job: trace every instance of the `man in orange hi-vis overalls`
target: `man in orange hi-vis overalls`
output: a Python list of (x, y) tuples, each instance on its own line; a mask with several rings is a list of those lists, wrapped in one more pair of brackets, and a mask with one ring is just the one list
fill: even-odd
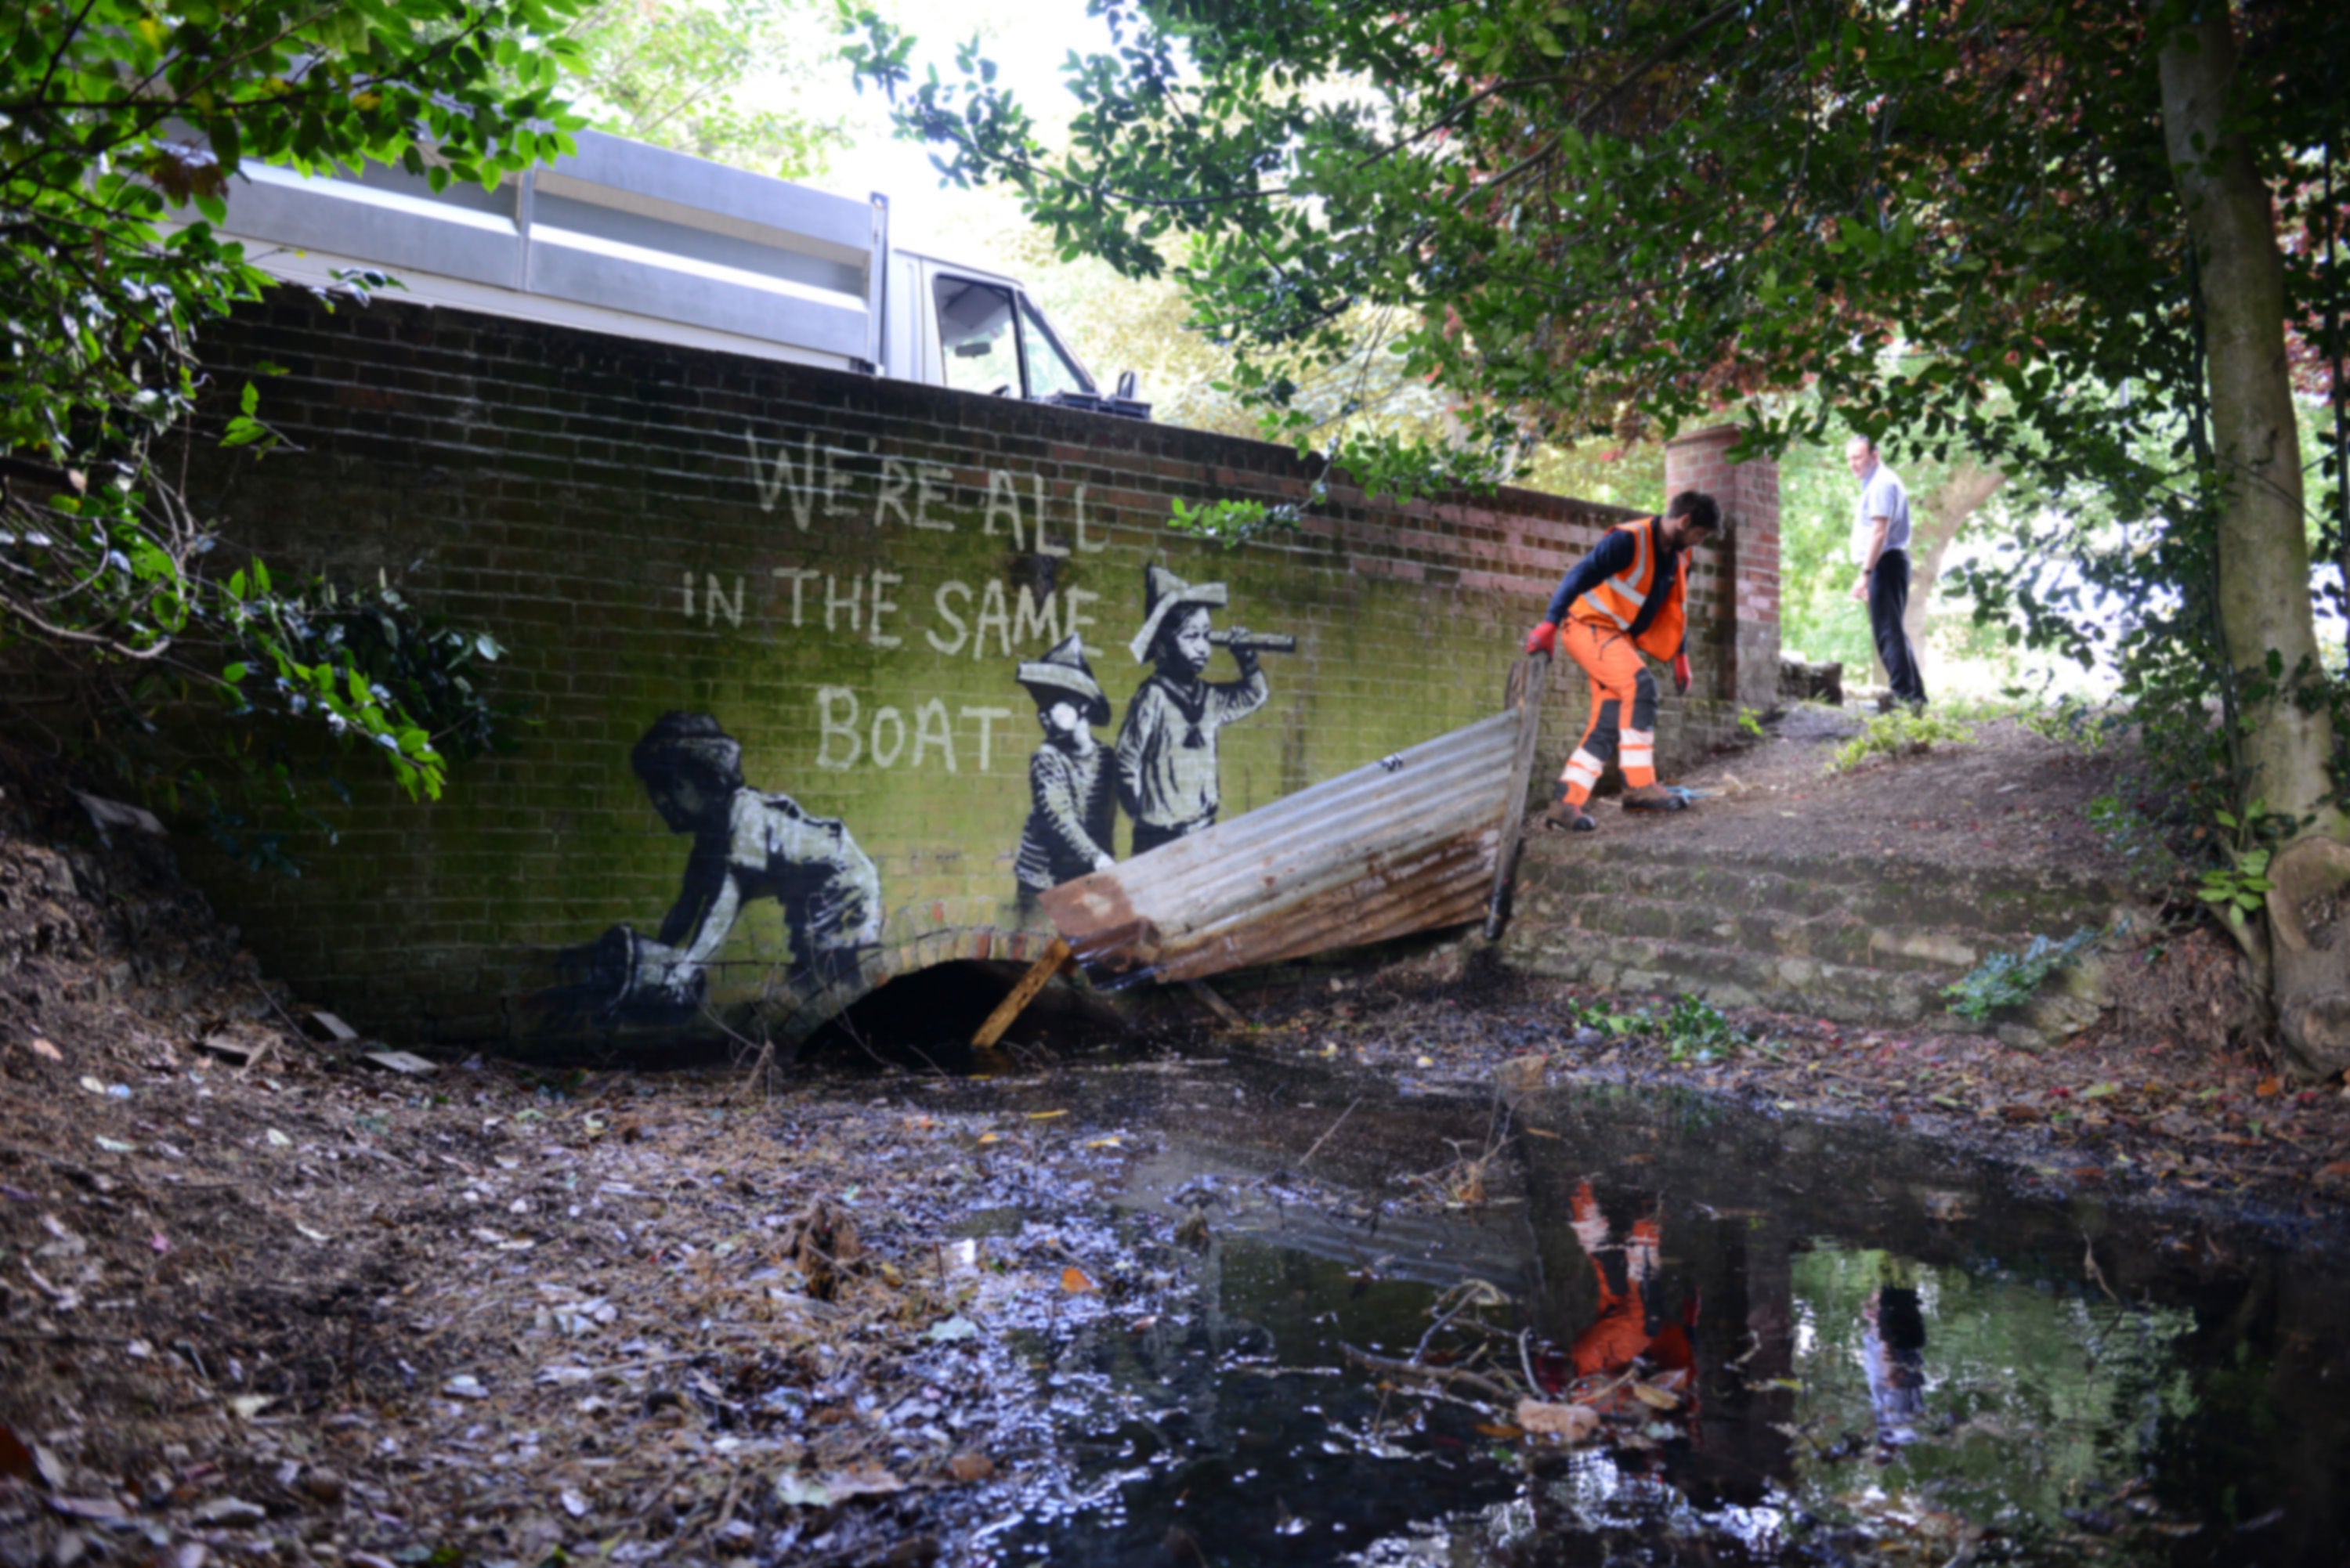
[(1654, 760), (1657, 686), (1640, 656), (1643, 652), (1672, 666), (1677, 691), (1686, 694), (1691, 673), (1685, 649), (1686, 550), (1722, 535), (1720, 509), (1711, 496), (1690, 489), (1673, 496), (1663, 517), (1649, 516), (1616, 527), (1561, 580), (1544, 618), (1525, 638), (1527, 653), (1563, 651), (1586, 671), (1590, 683), (1590, 714), (1584, 735), (1561, 773), (1557, 799), (1540, 820), (1556, 830), (1592, 831), (1597, 825), (1585, 809), (1607, 763), (1619, 759), (1627, 788), (1622, 803), (1626, 810), (1676, 811), (1687, 805), (1686, 797), (1657, 784)]

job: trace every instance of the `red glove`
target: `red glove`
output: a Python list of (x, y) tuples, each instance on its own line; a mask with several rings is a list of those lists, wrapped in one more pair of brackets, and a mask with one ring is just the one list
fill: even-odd
[(1529, 655), (1538, 652), (1555, 654), (1556, 628), (1555, 623), (1546, 620), (1535, 626), (1526, 636), (1523, 650)]
[(1692, 676), (1691, 667), (1685, 651), (1677, 655), (1672, 662), (1673, 677), (1677, 693), (1686, 695), (1691, 683)]

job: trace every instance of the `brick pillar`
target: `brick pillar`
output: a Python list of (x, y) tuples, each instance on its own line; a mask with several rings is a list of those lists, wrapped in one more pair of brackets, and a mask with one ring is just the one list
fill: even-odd
[[(1713, 495), (1729, 521), (1730, 543), (1701, 553), (1700, 570), (1692, 577), (1692, 591), (1700, 590), (1711, 580), (1715, 634), (1711, 651), (1717, 660), (1714, 691), (1740, 707), (1767, 711), (1776, 701), (1779, 657), (1779, 485), (1776, 461), (1766, 458), (1734, 464), (1725, 456), (1739, 436), (1737, 426), (1721, 426), (1687, 433), (1667, 444), (1665, 489), (1669, 497), (1690, 487)], [(1702, 563), (1703, 554), (1714, 556), (1710, 566)]]

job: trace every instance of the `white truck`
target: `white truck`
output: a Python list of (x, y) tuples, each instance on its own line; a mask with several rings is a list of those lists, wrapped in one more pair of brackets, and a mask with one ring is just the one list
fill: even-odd
[(400, 279), (405, 299), (629, 336), (1146, 419), (1129, 371), (1114, 390), (1101, 389), (1018, 280), (890, 246), (887, 198), (859, 202), (605, 133), (579, 132), (577, 152), (506, 180), (494, 191), (454, 182), (439, 193), (407, 171), (370, 163), (362, 173), (308, 176), (248, 162), (230, 186), (224, 234), (243, 242), (250, 262), (289, 281), (327, 285), (338, 270), (377, 270)]

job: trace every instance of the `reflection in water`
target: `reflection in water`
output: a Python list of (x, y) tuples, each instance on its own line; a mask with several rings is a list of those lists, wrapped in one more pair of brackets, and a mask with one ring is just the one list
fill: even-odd
[(1911, 1285), (1887, 1282), (1869, 1295), (1862, 1314), (1866, 1327), (1864, 1356), (1870, 1396), (1877, 1417), (1877, 1462), (1889, 1465), (1898, 1449), (1918, 1440), (1917, 1425), (1925, 1411), (1925, 1323), (1918, 1291)]
[[(1090, 1430), (1107, 1510), (1023, 1533), (1012, 1561), (1164, 1564), (1174, 1526), (1208, 1563), (1495, 1564), (1722, 1563), (2338, 1563), (2350, 1483), (2350, 1333), (2339, 1262), (2285, 1253), (2220, 1258), (2155, 1226), (2022, 1199), (1938, 1155), (1846, 1127), (1828, 1148), (1819, 1128), (1596, 1096), (1537, 1108), (1500, 1205), (1470, 1213), (1397, 1214), (1377, 1196), (1436, 1159), (1405, 1147), (1347, 1173), (1357, 1197), (1342, 1204), (1279, 1200), (1219, 1209), (1215, 1240), (1146, 1332), (1116, 1329), (1064, 1348), (1060, 1371), (1097, 1374), (1116, 1397), (1097, 1405)], [(1405, 1356), (1468, 1281), (1486, 1282), (1510, 1301), (1479, 1309), (1495, 1355), (1475, 1365), (1513, 1377), (1521, 1366), (1546, 1397), (1614, 1378), (1607, 1443), (1575, 1450), (1527, 1442), (1460, 1404), (1388, 1386), (1347, 1364), (1346, 1345)], [(1278, 1164), (1261, 1131), (1238, 1124), (1178, 1138), (1133, 1170), (1125, 1201), (1139, 1235), (1168, 1235), (1191, 1199), (1170, 1200), (1212, 1171), (1236, 1194)], [(2084, 1280), (2083, 1231), (2087, 1231), (2111, 1295)], [(1679, 1395), (1641, 1412), (1627, 1397), (1635, 1385)]]

